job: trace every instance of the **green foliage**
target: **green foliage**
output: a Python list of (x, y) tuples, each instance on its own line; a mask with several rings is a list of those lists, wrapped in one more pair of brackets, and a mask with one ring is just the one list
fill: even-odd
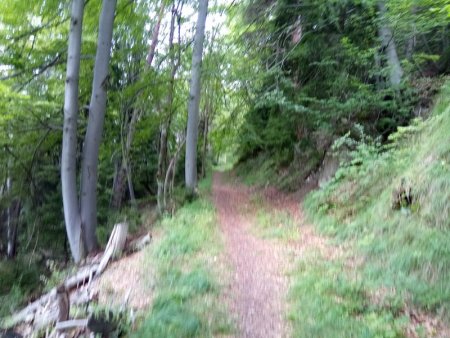
[(42, 276), (44, 272), (31, 258), (27, 259), (24, 258), (13, 261), (0, 261), (0, 319), (9, 316), (13, 311), (17, 310), (17, 307), (23, 304), (25, 300), (31, 293), (36, 292), (42, 288)]
[[(238, 154), (242, 162), (256, 158), (262, 152), (268, 159), (280, 154), (284, 154), (270, 164), (276, 168), (287, 168), (293, 173), (304, 170), (306, 164), (310, 174), (318, 165), (310, 165), (311, 157), (322, 157), (334, 139), (344, 135), (357, 124), (363, 127), (367, 135), (382, 143), (400, 126), (407, 125), (413, 116), (414, 107), (419, 111), (427, 106), (421, 99), (421, 88), (415, 87), (416, 79), (426, 75), (431, 76), (448, 71), (447, 52), (442, 45), (442, 34), (446, 34), (448, 19), (440, 9), (435, 21), (431, 17), (437, 8), (444, 8), (444, 4), (435, 4), (431, 1), (390, 0), (385, 2), (388, 9), (387, 24), (395, 28), (395, 44), (405, 72), (402, 84), (396, 89), (388, 86), (389, 68), (381, 47), (378, 32), (381, 24), (376, 1), (308, 1), (285, 0), (268, 3), (263, 1), (251, 1), (243, 5), (241, 22), (248, 28), (240, 41), (246, 48), (246, 53), (260, 64), (259, 71), (247, 78), (244, 73), (240, 80), (246, 84), (251, 84), (245, 121), (240, 128)], [(300, 156), (305, 152), (313, 156)]]
[[(348, 165), (339, 170), (335, 179), (323, 189), (311, 194), (305, 203), (311, 218), (318, 223), (321, 230), (342, 240), (354, 242), (360, 255), (365, 257), (362, 276), (364, 283), (373, 288), (384, 288), (393, 289), (401, 298), (401, 302), (408, 305), (441, 314), (445, 319), (449, 319), (450, 307), (450, 290), (448, 282), (450, 275), (450, 252), (447, 244), (450, 239), (450, 222), (449, 188), (450, 173), (448, 163), (450, 153), (448, 143), (444, 141), (450, 126), (450, 83), (446, 82), (432, 116), (424, 122), (417, 120), (409, 127), (401, 128), (391, 136), (392, 143), (386, 147), (382, 148), (359, 141)], [(411, 187), (413, 202), (410, 208), (392, 209), (393, 195), (403, 180)]]
[[(219, 299), (220, 283), (213, 274), (217, 270), (212, 258), (216, 259), (220, 252), (221, 247), (214, 210), (210, 202), (201, 197), (182, 207), (173, 218), (166, 217), (162, 220), (161, 225), (162, 234), (160, 239), (153, 245), (148, 253), (157, 266), (157, 277), (155, 298), (150, 312), (134, 336), (139, 337), (210, 337), (231, 332), (232, 327)], [(208, 190), (211, 180), (199, 183), (202, 188), (201, 194)]]

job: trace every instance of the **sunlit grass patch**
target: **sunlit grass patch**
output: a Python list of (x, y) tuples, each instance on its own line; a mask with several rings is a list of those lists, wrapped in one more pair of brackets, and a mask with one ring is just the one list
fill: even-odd
[[(165, 217), (159, 226), (162, 232), (159, 240), (150, 247), (147, 253), (157, 265), (157, 272), (154, 301), (150, 312), (134, 336), (139, 337), (207, 337), (231, 333), (233, 328), (223, 303), (220, 299), (221, 280), (216, 277), (221, 274), (211, 258), (220, 256), (222, 248), (217, 226), (215, 211), (211, 203), (203, 197), (201, 197), (182, 207), (173, 218)], [(211, 179), (209, 178), (200, 184), (200, 196), (207, 194), (211, 185)]]
[(254, 226), (256, 234), (262, 238), (291, 240), (299, 238), (299, 230), (294, 218), (290, 215), (288, 211), (268, 211), (263, 208), (257, 211), (256, 216), (254, 220)]

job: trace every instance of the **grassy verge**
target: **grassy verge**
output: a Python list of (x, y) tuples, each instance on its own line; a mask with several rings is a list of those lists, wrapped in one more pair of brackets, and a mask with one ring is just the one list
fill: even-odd
[(162, 232), (155, 244), (150, 247), (148, 251), (149, 259), (156, 264), (157, 273), (153, 305), (147, 317), (134, 335), (136, 337), (209, 337), (232, 332), (232, 327), (220, 298), (220, 290), (221, 286), (217, 278), (219, 268), (217, 262), (221, 253), (222, 245), (218, 231), (215, 210), (207, 197), (211, 182), (210, 176), (200, 184), (201, 197), (193, 202), (182, 207), (173, 218), (164, 218), (156, 230)]
[[(398, 332), (398, 323), (407, 320), (419, 336), (430, 336), (438, 329), (427, 316), (439, 319), (442, 323), (450, 322), (450, 235), (450, 144), (447, 139), (450, 128), (450, 82), (446, 82), (431, 118), (424, 122), (417, 122), (406, 128), (402, 128), (393, 137), (393, 143), (387, 151), (373, 151), (366, 145), (361, 145), (358, 160), (337, 172), (336, 179), (324, 188), (310, 195), (304, 204), (311, 220), (325, 233), (345, 243), (351, 243), (357, 253), (363, 260), (358, 278), (361, 291), (361, 298), (370, 307), (378, 303), (382, 304), (382, 309), (376, 311), (376, 321), (389, 318), (388, 323), (381, 321), (400, 336), (406, 332)], [(392, 208), (395, 197), (402, 187), (411, 191), (412, 201), (403, 200), (398, 208)], [(358, 325), (364, 322), (364, 317), (358, 312), (345, 311)], [(326, 318), (323, 314), (316, 317), (319, 327)], [(339, 278), (346, 279), (346, 273), (338, 273)], [(330, 285), (330, 293), (337, 291), (334, 286)], [(333, 307), (345, 304), (335, 301)], [(355, 336), (366, 336), (362, 330)], [(371, 295), (379, 295), (378, 302)], [(328, 273), (326, 268), (319, 276)]]
[[(374, 302), (370, 297), (360, 276), (354, 271), (349, 272), (343, 261), (326, 259), (317, 253), (311, 252), (301, 259), (293, 273), (292, 278), (294, 282), (290, 290), (291, 308), (288, 319), (292, 320), (294, 337), (401, 337), (408, 322), (408, 318), (400, 314), (398, 307), (394, 308), (385, 302)], [(394, 316), (393, 311), (399, 314)]]

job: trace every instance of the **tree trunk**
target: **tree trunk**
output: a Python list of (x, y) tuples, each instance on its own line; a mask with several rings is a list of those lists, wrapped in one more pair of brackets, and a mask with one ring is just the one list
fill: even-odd
[(18, 200), (14, 200), (11, 205), (8, 209), (7, 232), (7, 255), (8, 259), (12, 259), (16, 256), (17, 240), (18, 222), (21, 208), (21, 204)]
[(191, 78), (189, 99), (188, 114), (186, 147), (185, 170), (185, 182), (187, 191), (191, 194), (194, 193), (197, 183), (197, 151), (198, 129), (200, 95), (201, 83), (200, 84), (203, 45), (205, 33), (205, 26), (208, 4), (208, 0), (200, 0), (196, 31), (194, 43), (192, 62)]
[(162, 214), (165, 210), (165, 205), (163, 197), (164, 191), (164, 174), (166, 170), (165, 165), (166, 167), (167, 149), (167, 139), (168, 137), (167, 132), (167, 127), (165, 122), (162, 123), (160, 134), (160, 140), (158, 160), (157, 178), (156, 176), (157, 184), (157, 204), (159, 213)]
[(130, 122), (128, 126), (128, 130), (123, 157), (122, 164), (122, 170), (126, 176), (129, 194), (130, 201), (133, 206), (136, 206), (136, 202), (132, 180), (131, 164), (130, 157), (132, 142), (134, 134), (136, 124), (140, 114), (138, 109), (133, 109), (131, 118)]
[(126, 173), (124, 172), (124, 168), (121, 162), (118, 159), (116, 166), (117, 166), (114, 180), (113, 185), (113, 193), (111, 201), (111, 207), (115, 209), (120, 209), (122, 206), (123, 198), (125, 191), (125, 185)]
[(117, 0), (103, 0), (102, 8), (100, 19), (97, 50), (94, 69), (94, 73), (92, 93), (89, 110), (88, 126), (86, 132), (83, 153), (81, 188), (81, 216), (84, 239), (87, 251), (91, 252), (97, 249), (98, 245), (96, 233), (97, 221), (97, 185), (98, 177), (97, 173), (99, 148), (102, 136), (106, 106), (109, 62), (111, 54), (112, 36), (115, 11)]
[(209, 118), (208, 113), (205, 117), (205, 122), (203, 132), (203, 146), (201, 164), (201, 177), (204, 178), (206, 174), (206, 169), (207, 153), (208, 131), (209, 133)]
[(122, 172), (122, 167), (120, 159), (116, 159), (115, 162), (115, 169), (113, 181), (112, 194), (110, 202), (110, 208), (118, 209), (122, 208), (121, 207), (123, 192), (121, 191), (123, 186), (124, 186), (122, 182), (121, 182), (123, 177)]
[[(13, 259), (16, 255), (17, 232), (19, 213), (20, 215), (20, 203), (17, 199), (13, 199), (9, 204), (9, 206), (6, 211), (6, 227), (7, 235), (6, 233), (7, 243), (7, 249), (6, 253), (8, 259)], [(7, 193), (10, 200), (12, 196), (12, 180), (9, 176), (6, 181), (6, 185)]]
[[(173, 191), (176, 172), (176, 167), (179, 155), (180, 152), (185, 143), (186, 139), (185, 136), (182, 141), (181, 141), (170, 162), (167, 170), (164, 182), (164, 193), (163, 200), (164, 198), (164, 203), (166, 206), (166, 210), (169, 209), (167, 199), (170, 194), (170, 208), (173, 212), (174, 205), (172, 197), (173, 195)], [(170, 185), (169, 183), (169, 179), (171, 180)]]
[(148, 54), (147, 59), (147, 63), (149, 67), (151, 67), (155, 54), (156, 48), (158, 41), (159, 33), (161, 24), (164, 14), (165, 6), (164, 1), (161, 5), (160, 11), (159, 13), (158, 20), (153, 31), (152, 40), (150, 45)]
[(84, 8), (84, 0), (73, 0), (72, 7), (68, 48), (68, 54), (66, 78), (64, 106), (64, 117), (61, 173), (62, 193), (66, 230), (73, 259), (77, 264), (84, 256), (84, 247), (81, 229), (81, 218), (77, 192), (76, 173), (77, 141), (78, 98), (78, 91), (80, 60), (82, 28), (82, 23)]
[(173, 111), (173, 100), (175, 84), (175, 78), (180, 62), (181, 57), (179, 51), (177, 60), (175, 60), (174, 49), (175, 20), (179, 16), (178, 9), (180, 2), (177, 3), (179, 5), (173, 4), (170, 26), (169, 39), (169, 51), (171, 63), (171, 74), (166, 102), (166, 107), (165, 112), (167, 112), (167, 117), (163, 117), (163, 121), (161, 127), (159, 147), (157, 178), (157, 204), (159, 213), (161, 214), (166, 210), (165, 185), (165, 178), (167, 170), (168, 142)]
[(390, 84), (394, 87), (398, 86), (402, 80), (403, 72), (397, 53), (396, 47), (392, 32), (389, 26), (385, 17), (387, 12), (384, 1), (379, 1), (378, 6), (380, 17), (381, 22), (380, 23), (379, 34), (384, 52), (385, 52), (389, 68), (390, 80)]

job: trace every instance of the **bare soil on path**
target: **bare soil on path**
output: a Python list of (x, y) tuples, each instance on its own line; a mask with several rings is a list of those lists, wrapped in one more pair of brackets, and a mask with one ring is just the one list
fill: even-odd
[(235, 184), (228, 181), (223, 173), (215, 173), (213, 181), (213, 197), (218, 213), (218, 217), (225, 244), (225, 256), (232, 270), (231, 281), (225, 296), (231, 313), (238, 326), (237, 337), (288, 337), (292, 335), (287, 317), (287, 294), (289, 287), (289, 279), (287, 275), (291, 269), (294, 255), (300, 254), (306, 243), (319, 247), (326, 244), (306, 227), (302, 229), (302, 241), (294, 243), (286, 243), (274, 240), (258, 238), (251, 230), (253, 220), (252, 209), (252, 194), (262, 194), (263, 199), (267, 201), (269, 207), (275, 210), (282, 209), (289, 212), (297, 224), (302, 224), (303, 220), (299, 206), (299, 196), (282, 194), (270, 188), (263, 191), (256, 191), (241, 184)]

